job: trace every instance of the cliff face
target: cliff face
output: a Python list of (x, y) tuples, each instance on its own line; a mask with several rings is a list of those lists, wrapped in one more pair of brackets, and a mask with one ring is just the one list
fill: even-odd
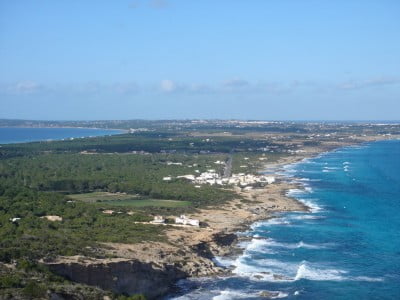
[(159, 267), (151, 263), (145, 263), (135, 260), (124, 260), (113, 262), (84, 264), (76, 262), (54, 263), (48, 265), (52, 271), (72, 281), (99, 287), (106, 290), (110, 290), (116, 293), (132, 295), (133, 294), (143, 294), (149, 299), (153, 299), (167, 293), (173, 283), (187, 276), (187, 274), (173, 265), (166, 265)]
[(198, 241), (190, 245), (182, 241), (179, 247), (168, 244), (153, 242), (132, 245), (124, 244), (107, 244), (108, 252), (118, 258), (104, 259), (97, 259), (79, 256), (67, 257), (60, 257), (54, 262), (44, 262), (51, 271), (72, 281), (93, 286), (119, 294), (143, 294), (149, 299), (154, 299), (167, 294), (178, 280), (188, 277), (197, 277), (210, 276), (223, 273), (224, 270), (216, 266), (212, 260), (215, 255), (224, 255), (228, 253), (231, 245), (238, 240), (235, 234), (211, 234), (208, 240)]

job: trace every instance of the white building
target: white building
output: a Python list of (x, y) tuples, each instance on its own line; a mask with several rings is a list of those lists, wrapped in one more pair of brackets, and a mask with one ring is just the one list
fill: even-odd
[(154, 217), (153, 221), (149, 222), (151, 223), (160, 224), (165, 222), (165, 220), (163, 216), (157, 215), (155, 216)]
[(182, 166), (183, 165), (182, 162), (173, 162), (169, 161), (168, 160), (167, 165), (177, 165)]
[(185, 175), (177, 176), (177, 178), (184, 178), (188, 180), (193, 181), (195, 180), (195, 176), (191, 174), (187, 174), (189, 175)]
[(178, 224), (188, 225), (195, 226), (199, 227), (199, 220), (195, 219), (191, 219), (186, 217), (185, 215), (181, 215), (180, 217), (176, 217), (175, 219), (175, 223)]
[(271, 184), (275, 182), (275, 177), (273, 176), (264, 176), (260, 178), (263, 179), (266, 183)]

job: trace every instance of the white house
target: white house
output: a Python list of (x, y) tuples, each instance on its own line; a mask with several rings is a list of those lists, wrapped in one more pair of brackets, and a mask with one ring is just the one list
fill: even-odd
[(154, 217), (153, 221), (149, 222), (152, 223), (160, 224), (165, 222), (165, 218), (164, 220), (163, 216), (157, 215), (155, 216)]
[(177, 165), (181, 166), (184, 164), (181, 162), (173, 162), (169, 161), (168, 160), (167, 165)]
[(181, 215), (180, 217), (176, 217), (175, 219), (175, 223), (178, 224), (188, 225), (195, 226), (199, 227), (199, 220), (195, 219), (191, 219), (186, 217), (185, 215)]
[(195, 176), (191, 174), (187, 174), (189, 175), (185, 175), (177, 176), (177, 178), (184, 178), (191, 181), (195, 180)]
[(264, 177), (266, 182), (269, 184), (271, 184), (275, 182), (275, 177), (273, 176), (266, 176)]

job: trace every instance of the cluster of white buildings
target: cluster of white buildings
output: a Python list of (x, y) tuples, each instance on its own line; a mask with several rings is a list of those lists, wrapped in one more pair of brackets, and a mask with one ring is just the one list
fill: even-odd
[[(275, 183), (275, 177), (272, 176), (247, 174), (243, 173), (233, 174), (229, 177), (223, 177), (215, 169), (211, 169), (211, 168), (204, 172), (201, 172), (197, 169), (193, 170), (195, 174), (189, 174), (177, 176), (176, 177), (168, 176), (163, 177), (163, 181), (170, 181), (174, 179), (185, 179), (192, 182), (195, 186), (197, 188), (204, 184), (225, 186), (226, 185), (238, 186), (238, 187), (250, 189), (254, 186), (263, 186), (267, 184)], [(174, 162), (168, 161), (166, 165), (184, 165), (180, 162)], [(224, 165), (227, 164), (223, 161), (218, 160), (213, 163), (216, 165)], [(190, 167), (197, 167), (197, 164), (187, 166)], [(260, 157), (259, 160), (265, 160), (265, 157)], [(249, 158), (245, 156), (244, 160), (249, 160)], [(247, 165), (243, 165), (242, 167), (247, 167)]]
[[(175, 218), (175, 224), (182, 225), (188, 225), (192, 226), (199, 227), (200, 223), (199, 220), (189, 218), (184, 215), (180, 215), (180, 216)], [(165, 222), (165, 218), (162, 216), (156, 215), (158, 216), (154, 216), (154, 220), (149, 223), (156, 224), (164, 224)]]
[(189, 218), (184, 215), (179, 216), (181, 217), (177, 217), (176, 216), (175, 221), (176, 224), (189, 225), (198, 227), (199, 225), (199, 221), (200, 220), (194, 219)]
[[(214, 185), (229, 185), (238, 186), (244, 188), (250, 186), (271, 184), (275, 182), (275, 176), (259, 175), (247, 174), (243, 173), (233, 174), (229, 177), (221, 177), (215, 170), (211, 169), (205, 172), (201, 173), (197, 176), (191, 174), (178, 176), (175, 178), (183, 178), (188, 180), (197, 185), (207, 184)], [(162, 178), (165, 182), (174, 179), (170, 176)]]
[(237, 173), (239, 174), (232, 174), (232, 176), (228, 178), (228, 184), (230, 184), (241, 187), (253, 186), (258, 184), (262, 185), (271, 184), (275, 182), (275, 176), (259, 175), (247, 174), (241, 173)]

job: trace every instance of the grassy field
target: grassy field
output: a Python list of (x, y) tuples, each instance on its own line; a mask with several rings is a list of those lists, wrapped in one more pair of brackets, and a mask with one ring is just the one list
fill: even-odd
[(95, 192), (92, 193), (74, 194), (67, 196), (74, 200), (89, 203), (98, 203), (105, 204), (113, 206), (132, 207), (167, 207), (171, 208), (180, 207), (188, 207), (191, 203), (188, 201), (168, 200), (160, 199), (149, 199), (127, 194), (121, 193)]
[(81, 201), (87, 203), (91, 203), (107, 201), (119, 201), (134, 200), (138, 198), (137, 196), (123, 193), (119, 193), (99, 192), (91, 192), (93, 193), (72, 194), (67, 196), (73, 200)]
[(126, 200), (108, 201), (100, 202), (103, 204), (109, 204), (114, 206), (135, 207), (171, 207), (169, 208), (186, 207), (192, 204), (188, 201), (167, 200), (151, 199), (141, 199), (139, 200)]

